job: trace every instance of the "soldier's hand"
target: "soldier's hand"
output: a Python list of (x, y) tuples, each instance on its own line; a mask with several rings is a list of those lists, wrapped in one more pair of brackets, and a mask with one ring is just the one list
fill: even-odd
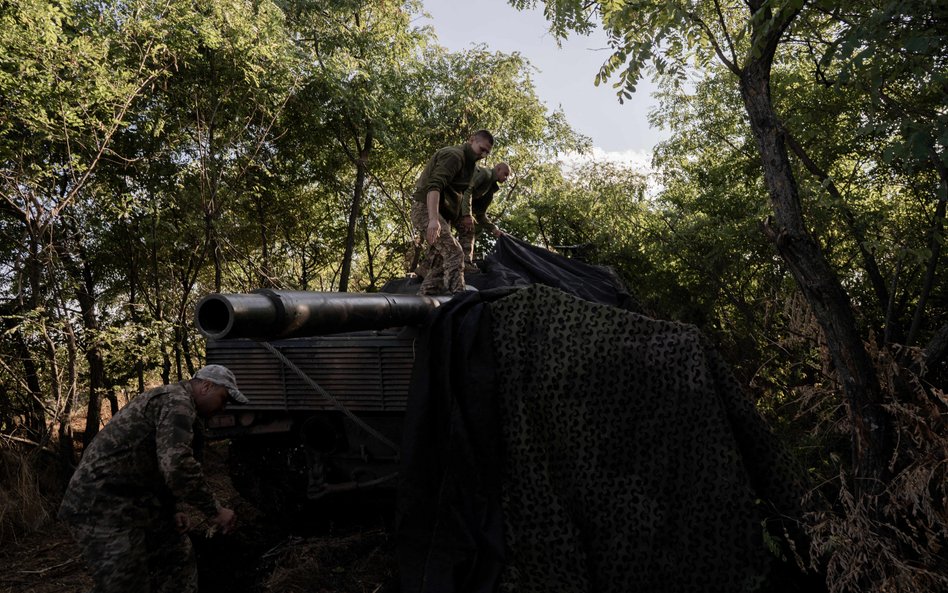
[(221, 530), (222, 533), (227, 534), (233, 531), (236, 526), (236, 516), (233, 510), (225, 507), (221, 507), (213, 521)]
[(177, 512), (174, 516), (175, 526), (178, 533), (182, 534), (187, 532), (190, 528), (190, 519), (188, 515), (183, 512)]
[(426, 232), (426, 239), (429, 245), (434, 245), (441, 231), (441, 225), (438, 219), (434, 219), (429, 220)]
[(458, 225), (461, 230), (469, 233), (474, 231), (474, 222), (472, 216), (467, 215), (461, 217), (458, 221)]
[(499, 228), (495, 227), (491, 231), (494, 237), (498, 238), (504, 235), (506, 233)]

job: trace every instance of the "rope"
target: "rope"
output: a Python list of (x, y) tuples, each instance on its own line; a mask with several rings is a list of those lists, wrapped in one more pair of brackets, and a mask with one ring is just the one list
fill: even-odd
[(312, 379), (281, 352), (269, 342), (264, 341), (259, 343), (302, 379), (320, 395), (332, 403), (338, 409), (369, 434), (388, 447), (398, 455), (401, 455), (398, 446), (354, 414), (349, 410), (340, 402)]

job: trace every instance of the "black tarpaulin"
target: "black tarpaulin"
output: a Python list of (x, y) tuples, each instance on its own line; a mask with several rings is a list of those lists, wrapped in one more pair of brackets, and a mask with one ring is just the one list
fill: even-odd
[[(544, 248), (535, 246), (509, 235), (503, 235), (497, 239), (493, 248), (478, 271), (465, 273), (465, 281), (469, 286), (479, 290), (528, 286), (534, 284), (542, 284), (553, 287), (586, 300), (610, 305), (628, 310), (641, 311), (638, 304), (612, 269), (567, 258)], [(405, 278), (390, 281), (382, 288), (382, 292), (403, 293), (416, 293), (422, 281), (417, 278)]]
[(503, 518), (500, 503), (503, 441), (497, 411), (492, 332), (489, 309), (485, 303), (509, 292), (503, 289), (496, 291), (469, 292), (440, 307), (417, 344), (409, 405), (403, 429), (402, 468), (398, 507), (398, 555), (403, 591), (452, 592), (489, 592), (495, 590), (504, 562)]
[(503, 235), (497, 239), (492, 251), (485, 260), (486, 274), (485, 285), (491, 287), (538, 284), (549, 286), (589, 301), (610, 305), (629, 310), (638, 310), (638, 306), (619, 278), (611, 269), (564, 257), (546, 249), (532, 245), (509, 235)]

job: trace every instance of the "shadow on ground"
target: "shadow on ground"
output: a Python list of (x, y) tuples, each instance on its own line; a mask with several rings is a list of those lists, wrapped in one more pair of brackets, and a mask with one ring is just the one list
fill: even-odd
[[(189, 533), (197, 554), (202, 593), (251, 593), (392, 592), (398, 590), (394, 542), (391, 531), (394, 514), (394, 496), (391, 491), (365, 492), (330, 495), (290, 516), (266, 517), (234, 491), (227, 473), (227, 443), (215, 443), (207, 448), (205, 466), (209, 481), (222, 503), (236, 509), (239, 528), (230, 535), (210, 533), (200, 524)], [(0, 550), (0, 593), (85, 593), (93, 588), (78, 550), (62, 523), (51, 522), (39, 530), (4, 545)]]

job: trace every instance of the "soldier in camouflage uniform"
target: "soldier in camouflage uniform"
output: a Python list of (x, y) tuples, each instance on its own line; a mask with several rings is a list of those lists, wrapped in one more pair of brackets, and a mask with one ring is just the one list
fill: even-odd
[(96, 593), (188, 593), (197, 591), (197, 572), (193, 551), (186, 533), (189, 528), (187, 516), (179, 505), (186, 503), (202, 511), (211, 523), (227, 534), (235, 527), (235, 512), (218, 504), (209, 488), (192, 448), (198, 415), (206, 418), (220, 411), (228, 401), (247, 403), (246, 397), (238, 391), (233, 373), (221, 365), (208, 365), (197, 372), (192, 379), (150, 390), (135, 397), (99, 432), (85, 452), (70, 482), (60, 508), (59, 517), (68, 523), (71, 533), (82, 549), (84, 558), (96, 584)]
[(494, 142), (493, 136), (486, 130), (478, 130), (463, 145), (441, 148), (431, 158), (417, 181), (411, 212), (412, 223), (419, 236), (424, 237), (429, 247), (423, 267), (426, 271), (419, 293), (428, 295), (460, 292), (464, 290), (463, 255), (459, 242), (454, 238), (449, 221), (458, 221), (458, 225), (473, 230), (473, 220), (471, 216), (471, 201), (462, 199), (473, 175), (477, 161), (489, 154)]
[[(470, 201), (471, 209), (474, 218), (478, 224), (486, 227), (496, 238), (504, 233), (490, 219), (486, 213), (500, 184), (505, 182), (511, 173), (509, 165), (503, 162), (497, 164), (492, 168), (477, 167), (462, 201)], [(464, 256), (465, 271), (474, 271), (473, 258), (475, 235), (475, 227), (464, 227), (457, 225), (457, 237)]]

